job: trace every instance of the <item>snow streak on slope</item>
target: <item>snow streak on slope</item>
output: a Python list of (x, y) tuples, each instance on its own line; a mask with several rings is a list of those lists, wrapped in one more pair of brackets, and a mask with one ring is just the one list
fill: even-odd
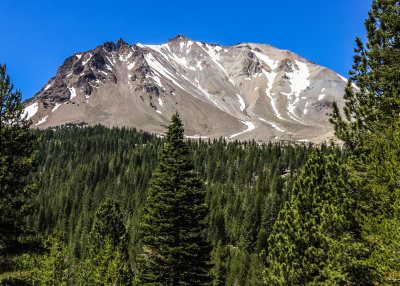
[(41, 119), (38, 123), (35, 124), (35, 126), (37, 126), (43, 123), (47, 120), (48, 116), (47, 114), (45, 117)]
[(91, 59), (92, 55), (93, 54), (89, 53), (89, 58), (81, 63), (83, 64), (81, 65), (86, 65), (87, 62)]
[(68, 88), (70, 92), (70, 100), (72, 100), (72, 98), (76, 97), (76, 91), (74, 87), (70, 88)]
[[(196, 68), (191, 66), (190, 66), (186, 58), (185, 57), (181, 57), (172, 52), (168, 44), (164, 44), (162, 45), (145, 45), (145, 47), (147, 47), (155, 51), (156, 51), (163, 57), (166, 62), (171, 62), (172, 59), (176, 64), (177, 64), (187, 69), (194, 70), (195, 72)], [(184, 43), (182, 41), (181, 43), (181, 47), (182, 49)]]
[(135, 64), (135, 62), (131, 62), (133, 63), (129, 63), (127, 66), (128, 70), (130, 70), (134, 68)]
[(268, 86), (266, 89), (266, 94), (269, 98), (271, 102), (271, 105), (273, 109), (274, 113), (275, 116), (282, 120), (286, 120), (280, 114), (276, 105), (276, 101), (274, 97), (274, 93), (271, 93), (271, 90), (277, 73), (271, 72), (272, 73), (268, 73), (264, 70), (262, 70), (268, 81)]
[(249, 132), (255, 129), (255, 128), (254, 124), (250, 121), (243, 121), (239, 120), (248, 127), (247, 128), (247, 129), (241, 132), (228, 136), (229, 139), (231, 139), (240, 135), (244, 133)]
[(38, 109), (38, 103), (36, 102), (30, 105), (25, 108), (23, 113), (23, 117), (26, 116), (27, 116), (27, 119), (29, 119), (37, 113)]
[(273, 70), (275, 70), (278, 66), (279, 61), (270, 59), (268, 56), (256, 51), (253, 51), (256, 56), (263, 61)]
[(196, 77), (195, 80), (197, 84), (197, 86), (196, 86), (201, 92), (201, 93), (205, 95), (207, 99), (208, 99), (219, 109), (223, 111), (224, 111), (222, 107), (214, 100), (212, 98), (210, 94), (205, 90), (201, 87), (199, 82)]
[(279, 127), (274, 123), (268, 121), (262, 118), (257, 118), (260, 120), (270, 125), (275, 129), (280, 132), (285, 132), (285, 130), (284, 130)]
[(53, 113), (55, 111), (59, 108), (61, 104), (57, 103), (56, 104), (54, 107), (51, 112)]
[(206, 49), (207, 47), (208, 51), (203, 47), (201, 43), (198, 43), (199, 47), (206, 53), (217, 66), (228, 78), (230, 82), (234, 85), (235, 85), (233, 80), (226, 70), (222, 65), (220, 61), (220, 58), (218, 53), (222, 48), (218, 46), (213, 49), (213, 46), (206, 44)]
[(238, 100), (240, 104), (240, 110), (243, 112), (244, 111), (246, 106), (244, 101), (241, 95), (240, 94), (236, 94), (238, 98)]
[(294, 113), (296, 106), (300, 99), (300, 93), (307, 88), (310, 84), (309, 78), (310, 74), (307, 64), (296, 60), (296, 64), (299, 68), (299, 69), (287, 74), (290, 80), (291, 94), (292, 96), (288, 97), (289, 104), (288, 105), (288, 114), (290, 118), (302, 124), (309, 125), (306, 123)]
[(161, 75), (162, 75), (173, 82), (175, 85), (179, 87), (183, 90), (185, 90), (186, 89), (174, 79), (175, 76), (171, 74), (171, 72), (167, 70), (164, 66), (157, 61), (152, 54), (149, 53), (144, 56), (146, 61), (153, 70)]

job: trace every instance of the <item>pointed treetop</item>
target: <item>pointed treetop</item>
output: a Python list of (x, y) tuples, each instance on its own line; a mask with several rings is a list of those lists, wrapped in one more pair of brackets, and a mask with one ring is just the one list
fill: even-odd
[(182, 141), (183, 143), (184, 132), (184, 128), (181, 120), (178, 113), (177, 112), (172, 116), (171, 120), (172, 122), (173, 123), (168, 126), (168, 130), (166, 138), (167, 142), (171, 143), (177, 140)]

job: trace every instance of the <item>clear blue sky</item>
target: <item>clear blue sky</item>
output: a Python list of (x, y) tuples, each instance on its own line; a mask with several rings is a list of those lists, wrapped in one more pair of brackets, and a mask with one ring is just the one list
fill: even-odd
[(223, 0), (183, 1), (166, 0), (162, 1), (118, 1), (88, 1), (0, 0), (0, 63), (6, 63), (8, 72), (14, 85), (22, 91), (24, 99), (31, 97), (53, 76), (66, 58), (76, 52), (87, 51), (107, 41), (116, 41), (121, 37), (128, 43), (161, 44), (178, 34), (182, 34), (194, 40), (229, 45), (244, 42), (266, 43), (281, 49), (288, 49), (320, 65), (325, 66), (347, 77), (347, 73), (352, 63), (355, 36), (365, 39), (365, 29), (363, 24), (373, 0), (285, 0), (257, 0), (227, 1)]

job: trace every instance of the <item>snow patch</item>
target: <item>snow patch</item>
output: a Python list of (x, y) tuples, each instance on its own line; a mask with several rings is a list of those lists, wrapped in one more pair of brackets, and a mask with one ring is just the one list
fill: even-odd
[(28, 117), (25, 119), (29, 119), (37, 113), (38, 109), (38, 103), (36, 102), (30, 105), (25, 108), (24, 109), (23, 113), (23, 117), (27, 116)]
[(310, 74), (307, 64), (296, 60), (296, 64), (299, 69), (292, 72), (286, 74), (290, 80), (290, 85), (292, 94), (295, 98), (291, 100), (289, 98), (288, 110), (288, 114), (290, 118), (302, 124), (309, 125), (300, 119), (294, 112), (296, 105), (299, 101), (300, 93), (307, 88), (310, 84), (309, 78)]
[(280, 61), (274, 60), (273, 60), (270, 58), (268, 56), (256, 51), (252, 51), (257, 57), (263, 61), (273, 70), (277, 68), (278, 66), (278, 62)]
[(310, 140), (308, 139), (301, 139), (296, 141), (300, 142), (307, 142)]
[(38, 123), (35, 124), (35, 126), (37, 126), (43, 123), (47, 120), (48, 116), (45, 116), (45, 117), (41, 119)]
[(277, 74), (278, 73), (270, 72), (272, 73), (268, 73), (264, 70), (262, 70), (268, 81), (268, 86), (266, 89), (266, 94), (269, 98), (271, 102), (271, 105), (273, 109), (275, 116), (282, 120), (284, 120), (284, 119), (279, 112), (278, 109), (276, 105), (276, 101), (274, 97), (274, 94), (276, 93), (271, 93), (272, 86), (274, 81)]
[(161, 82), (160, 78), (156, 75), (146, 75), (146, 78), (150, 78), (151, 79), (160, 87), (164, 90), (165, 90), (165, 89)]
[(163, 107), (163, 103), (160, 97), (158, 97), (158, 102), (161, 107)]
[(172, 72), (169, 71), (161, 64), (154, 58), (152, 54), (149, 53), (144, 56), (146, 61), (153, 70), (158, 73), (162, 75), (173, 82), (173, 83), (179, 87), (183, 90), (185, 90), (185, 88), (180, 85), (174, 78), (175, 76), (170, 73)]
[(176, 54), (172, 53), (173, 59), (176, 62), (182, 66), (183, 66), (187, 68), (195, 71), (196, 69), (195, 67), (191, 67), (188, 63), (186, 59), (187, 58), (182, 57), (178, 57)]
[(186, 48), (186, 54), (188, 54), (190, 52), (193, 42), (194, 41), (188, 41), (186, 46), (187, 50)]
[(246, 106), (244, 101), (241, 95), (239, 94), (235, 94), (237, 95), (240, 106), (240, 110), (243, 112)]
[[(223, 71), (225, 75), (229, 78), (231, 78), (230, 76), (220, 62), (220, 58), (218, 53), (216, 53), (212, 46), (207, 44), (206, 45), (208, 51), (204, 48), (203, 48), (201, 44), (199, 46), (203, 49), (206, 54), (208, 54), (212, 61), (218, 66), (221, 71)], [(219, 49), (223, 49), (222, 48), (218, 46)], [(218, 52), (218, 49), (217, 50)]]
[(156, 110), (157, 113), (161, 114), (163, 113), (159, 110)]
[(70, 73), (66, 76), (67, 78), (71, 76), (72, 76), (73, 72)]
[(107, 76), (108, 74), (108, 73), (104, 71), (99, 71), (102, 73)]
[(106, 69), (112, 71), (112, 68), (108, 65), (106, 63)]
[(254, 122), (248, 121), (241, 121), (240, 119), (240, 123), (241, 122), (247, 126), (247, 129), (241, 132), (234, 134), (231, 135), (227, 138), (231, 139), (240, 135), (244, 133), (249, 132), (255, 129), (255, 127), (253, 123)]
[(79, 59), (77, 60), (81, 59), (82, 55), (80, 54), (78, 54), (75, 56)]
[(202, 136), (198, 134), (196, 135), (186, 135), (183, 137), (190, 139), (206, 139), (209, 137), (205, 136)]
[(55, 111), (59, 108), (61, 104), (57, 103), (56, 104), (54, 107), (51, 112), (53, 113)]
[(222, 107), (214, 100), (212, 98), (210, 94), (200, 86), (200, 84), (197, 78), (195, 78), (195, 81), (197, 85), (197, 87), (201, 92), (204, 95), (215, 105), (217, 106), (217, 108), (223, 111), (224, 111)]
[(76, 91), (74, 87), (70, 88), (68, 88), (70, 92), (70, 100), (72, 100), (72, 98), (76, 97), (77, 93), (76, 95)]
[(326, 95), (324, 94), (320, 94), (318, 97), (318, 101), (322, 100)]
[(114, 66), (114, 65), (113, 61), (110, 60), (108, 56), (105, 56), (111, 65)]
[(48, 90), (48, 89), (53, 85), (49, 84), (44, 88), (44, 91)]
[(196, 68), (200, 68), (198, 69), (202, 70), (202, 64), (201, 66), (202, 62), (200, 59), (197, 63)]
[(92, 55), (93, 54), (89, 53), (89, 58), (81, 63), (83, 64), (81, 65), (84, 65), (91, 59)]
[(262, 118), (258, 118), (259, 120), (264, 122), (270, 125), (275, 129), (280, 132), (285, 132), (285, 130), (284, 130), (279, 127), (274, 123), (268, 121)]
[(134, 68), (135, 64), (135, 62), (133, 62), (127, 65), (128, 70), (130, 70)]
[(308, 109), (307, 108), (309, 104), (309, 102), (307, 102), (303, 111), (303, 113), (305, 116), (308, 112)]
[(119, 60), (122, 61), (126, 61), (132, 56), (132, 52), (128, 52), (130, 53), (126, 56), (122, 55), (119, 56)]

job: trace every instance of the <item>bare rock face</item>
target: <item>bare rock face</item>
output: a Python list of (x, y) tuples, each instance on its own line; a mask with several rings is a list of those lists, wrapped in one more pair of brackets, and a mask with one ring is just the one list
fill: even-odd
[(117, 43), (107, 42), (90, 51), (75, 54), (65, 60), (63, 65), (59, 67), (57, 73), (33, 98), (26, 101), (25, 110), (34, 123), (32, 127), (45, 128), (70, 123), (102, 124), (108, 126), (132, 126), (154, 133), (162, 133), (174, 113), (178, 111), (184, 122), (187, 136), (213, 138), (222, 136), (230, 140), (254, 139), (259, 141), (280, 140), (309, 141), (318, 142), (332, 138), (333, 132), (328, 120), (332, 112), (332, 102), (336, 101), (339, 105), (343, 105), (343, 95), (347, 80), (333, 71), (315, 64), (289, 51), (262, 44), (244, 43), (231, 46), (223, 46), (193, 41), (180, 34), (163, 45), (126, 44), (121, 38)]

